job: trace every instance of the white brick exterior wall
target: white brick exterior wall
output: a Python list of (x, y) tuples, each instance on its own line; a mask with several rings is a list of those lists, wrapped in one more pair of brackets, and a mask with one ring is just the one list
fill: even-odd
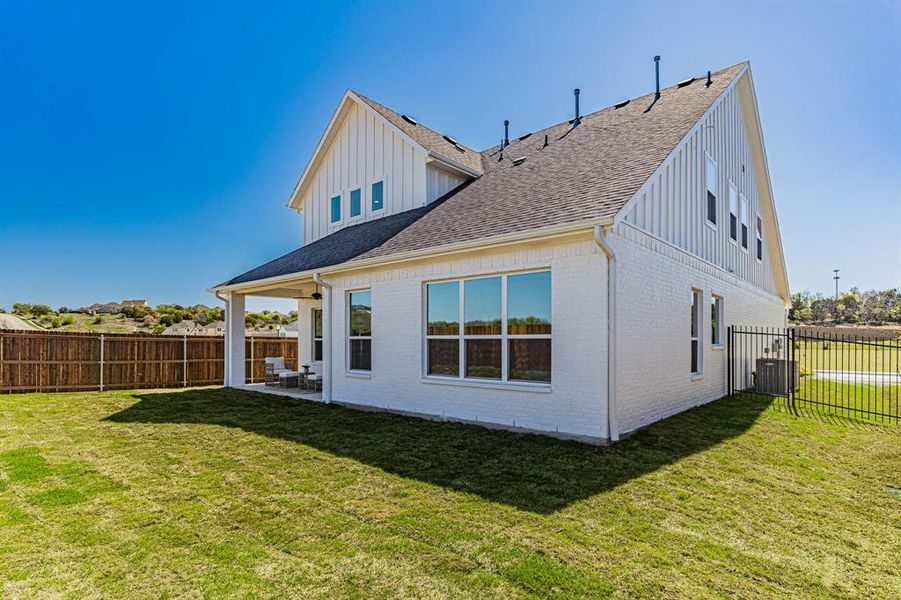
[[(717, 399), (726, 394), (726, 348), (713, 348), (711, 341), (711, 295), (721, 296), (724, 302), (723, 341), (727, 326), (735, 324), (780, 327), (785, 326), (786, 312), (783, 300), (654, 236), (624, 223), (615, 234), (608, 237), (619, 261), (617, 335), (618, 340), (617, 423), (621, 433), (626, 433), (697, 405)], [(702, 349), (703, 375), (694, 379), (690, 372), (690, 297), (692, 289), (702, 290), (703, 294), (700, 340)]]
[[(606, 422), (606, 259), (588, 237), (579, 241), (544, 245), (526, 250), (484, 252), (475, 257), (426, 262), (406, 267), (365, 272), (350, 276), (326, 278), (333, 287), (333, 401), (469, 421), (597, 439), (607, 439)], [(550, 389), (535, 390), (501, 384), (473, 385), (456, 382), (439, 383), (424, 376), (423, 283), (431, 280), (513, 272), (549, 267), (552, 273), (552, 383)], [(346, 292), (363, 288), (372, 289), (372, 372), (368, 378), (346, 372)], [(301, 338), (308, 329), (309, 301), (301, 301)], [(308, 335), (306, 343), (301, 341), (302, 357), (309, 355)]]

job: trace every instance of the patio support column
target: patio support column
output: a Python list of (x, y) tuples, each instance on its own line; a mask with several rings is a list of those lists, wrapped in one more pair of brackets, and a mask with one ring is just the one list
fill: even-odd
[(241, 294), (231, 293), (227, 295), (225, 328), (225, 379), (224, 386), (229, 387), (243, 386), (246, 380), (245, 349), (245, 295)]
[(323, 392), (322, 396), (325, 403), (330, 403), (332, 398), (332, 362), (333, 358), (332, 351), (332, 339), (333, 335), (332, 318), (332, 312), (333, 292), (330, 286), (323, 285), (322, 318), (323, 352)]

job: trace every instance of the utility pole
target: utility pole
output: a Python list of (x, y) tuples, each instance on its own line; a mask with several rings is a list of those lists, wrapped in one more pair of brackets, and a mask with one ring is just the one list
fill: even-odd
[(839, 269), (834, 269), (834, 274), (833, 278), (835, 281), (835, 300), (837, 301), (839, 298)]

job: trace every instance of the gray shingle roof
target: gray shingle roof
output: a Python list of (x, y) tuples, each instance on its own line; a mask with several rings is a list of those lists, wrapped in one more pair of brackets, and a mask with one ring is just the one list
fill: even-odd
[(479, 177), (426, 207), (345, 228), (226, 282), (234, 284), (356, 261), (579, 221), (599, 220), (615, 215), (635, 193), (745, 66), (741, 63), (714, 73), (712, 86), (706, 86), (706, 75), (686, 86), (665, 88), (656, 102), (653, 93), (634, 99), (620, 108), (611, 107), (585, 115), (574, 130), (567, 121), (513, 140), (500, 155), (498, 145), (479, 153), (465, 147), (462, 153), (436, 132), (421, 125), (411, 125), (397, 113), (365, 97), (360, 98), (427, 149), (442, 153), (484, 173)]
[(231, 285), (317, 269), (349, 261), (379, 246), (413, 223), (441, 205), (447, 196), (427, 206), (347, 227), (237, 276), (219, 285)]
[(413, 124), (404, 119), (402, 115), (367, 97), (355, 91), (353, 93), (366, 103), (374, 110), (429, 151), (435, 152), (454, 161), (462, 164), (479, 173), (483, 172), (482, 154), (475, 150), (464, 145), (457, 140), (456, 144), (445, 139), (444, 135), (429, 128), (419, 123)]

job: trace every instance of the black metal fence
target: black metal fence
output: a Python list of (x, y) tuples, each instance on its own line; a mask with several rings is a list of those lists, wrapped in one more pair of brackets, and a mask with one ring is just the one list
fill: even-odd
[(811, 411), (881, 422), (901, 423), (901, 341), (881, 339), (876, 337), (815, 330), (731, 326), (728, 331), (728, 385), (731, 394), (756, 393), (777, 397), (789, 410), (800, 412)]

